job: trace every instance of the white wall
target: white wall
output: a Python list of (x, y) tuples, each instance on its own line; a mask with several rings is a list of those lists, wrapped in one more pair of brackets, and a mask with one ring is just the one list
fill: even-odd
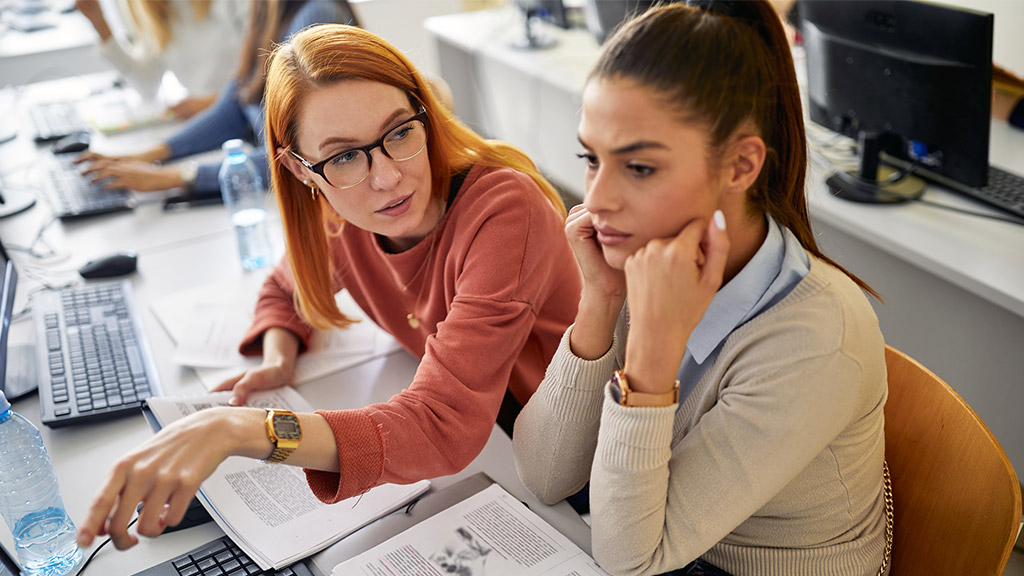
[(427, 37), (423, 27), (423, 20), (431, 16), (464, 11), (464, 0), (352, 0), (353, 7), (364, 28), (380, 36), (405, 53), (420, 70), (439, 75), (435, 44), (427, 42)]
[(1015, 72), (1020, 76), (1024, 76), (1024, 0), (939, 0), (941, 3), (969, 8), (994, 14), (995, 18), (995, 26), (993, 52), (993, 60), (998, 64)]

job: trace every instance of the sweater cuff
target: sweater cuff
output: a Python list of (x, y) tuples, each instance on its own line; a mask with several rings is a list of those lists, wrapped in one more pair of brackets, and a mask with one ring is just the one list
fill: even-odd
[(345, 410), (341, 411), (316, 411), (315, 413), (324, 417), (332, 428), (337, 446), (339, 459), (339, 473), (304, 469), (308, 484), (316, 497), (326, 503), (331, 504), (364, 493), (377, 485), (383, 475), (384, 453), (383, 439), (377, 426), (363, 410)]
[(565, 332), (547, 369), (544, 381), (537, 393), (542, 394), (554, 414), (561, 420), (574, 422), (587, 421), (594, 421), (600, 416), (601, 406), (601, 392), (603, 384), (607, 382), (615, 368), (617, 340), (613, 335), (612, 345), (602, 357), (592, 360), (587, 360), (574, 355), (571, 350), (570, 339), (574, 325), (571, 325)]
[(618, 403), (613, 396), (610, 385), (604, 387), (604, 401), (599, 435), (598, 448), (603, 459), (612, 466), (624, 468), (647, 469), (663, 466), (666, 460), (665, 453), (670, 452), (677, 404), (667, 406), (649, 407), (624, 406)]

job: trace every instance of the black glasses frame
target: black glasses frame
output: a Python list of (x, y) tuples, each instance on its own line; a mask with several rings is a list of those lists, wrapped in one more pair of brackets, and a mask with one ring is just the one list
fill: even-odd
[[(372, 169), (372, 151), (379, 147), (384, 155), (394, 160), (383, 145), (387, 137), (398, 128), (410, 122), (418, 120), (422, 122), (425, 128), (430, 127), (427, 112), (422, 106), (417, 114), (396, 124), (384, 132), (382, 136), (374, 142), (365, 146), (345, 149), (317, 163), (312, 163), (293, 151), (289, 150), (290, 154), (298, 160), (307, 168), (322, 178), (330, 185), (334, 186), (325, 175), (324, 166), (333, 160), (343, 155), (357, 151), (364, 153), (368, 161), (367, 176)], [(343, 189), (353, 187), (364, 181), (366, 176), (351, 185), (337, 187)], [(429, 142), (429, 129), (427, 136)]]

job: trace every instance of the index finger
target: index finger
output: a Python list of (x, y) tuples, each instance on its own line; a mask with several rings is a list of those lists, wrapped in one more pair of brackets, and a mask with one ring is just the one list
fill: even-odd
[(96, 536), (106, 532), (106, 522), (124, 486), (126, 474), (118, 467), (114, 467), (108, 479), (95, 498), (87, 513), (85, 520), (78, 525), (77, 544), (82, 547), (88, 547)]
[(227, 379), (223, 381), (210, 391), (227, 391), (232, 390), (235, 386), (241, 379), (245, 377), (246, 373), (244, 371), (243, 373), (233, 377)]

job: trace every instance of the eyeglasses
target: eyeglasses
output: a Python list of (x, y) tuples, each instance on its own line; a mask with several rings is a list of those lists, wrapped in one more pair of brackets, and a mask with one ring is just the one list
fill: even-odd
[(416, 115), (388, 130), (380, 139), (366, 146), (344, 150), (314, 164), (294, 152), (288, 151), (306, 167), (323, 178), (328, 184), (341, 189), (353, 187), (361, 183), (369, 174), (372, 164), (371, 152), (378, 147), (389, 158), (397, 162), (403, 162), (416, 156), (425, 148), (427, 141), (427, 112), (422, 107)]

